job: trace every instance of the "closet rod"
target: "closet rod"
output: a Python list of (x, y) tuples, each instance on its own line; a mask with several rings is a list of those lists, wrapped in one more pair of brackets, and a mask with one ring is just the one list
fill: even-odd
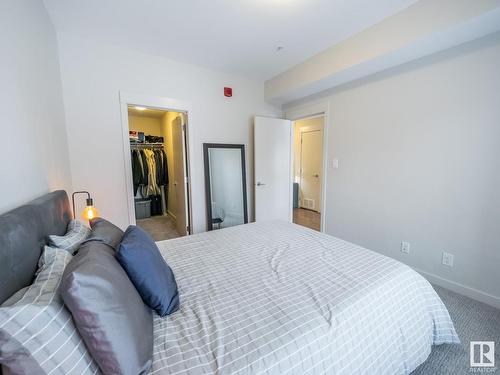
[(132, 143), (131, 141), (130, 146), (135, 147), (140, 147), (138, 146), (147, 147), (164, 147), (164, 144), (162, 143)]

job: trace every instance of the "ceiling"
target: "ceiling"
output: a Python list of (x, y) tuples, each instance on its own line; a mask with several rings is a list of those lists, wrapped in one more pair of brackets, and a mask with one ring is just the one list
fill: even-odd
[[(415, 0), (210, 0), (70, 0), (43, 0), (57, 32), (65, 32), (87, 38), (214, 69), (261, 79), (267, 79), (303, 61), (334, 44), (413, 4)], [(278, 46), (285, 48), (277, 52)]]

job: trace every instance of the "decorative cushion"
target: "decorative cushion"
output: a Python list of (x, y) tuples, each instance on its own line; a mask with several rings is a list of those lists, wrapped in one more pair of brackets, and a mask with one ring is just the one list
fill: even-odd
[(66, 374), (71, 372), (85, 374), (92, 374), (98, 370), (98, 366), (92, 358), (86, 348), (73, 323), (71, 315), (64, 305), (58, 292), (58, 288), (64, 269), (72, 257), (66, 250), (57, 249), (46, 246), (39, 262), (40, 266), (35, 281), (21, 294), (16, 294), (5, 304), (0, 307), (0, 363), (8, 374)]
[(76, 252), (81, 244), (85, 241), (90, 234), (91, 230), (78, 220), (71, 220), (68, 225), (67, 231), (64, 236), (49, 235), (49, 244), (52, 246), (69, 251), (72, 255)]
[(65, 270), (60, 288), (63, 300), (73, 316), (76, 326), (88, 349), (104, 374), (143, 374), (148, 372), (152, 364), (153, 346), (153, 322), (152, 311), (145, 305), (124, 271), (116, 260), (114, 250), (106, 244), (96, 241), (90, 241), (82, 245), (72, 261)]
[(124, 232), (119, 228), (110, 222), (102, 218), (95, 218), (90, 220), (90, 225), (92, 230), (90, 235), (86, 241), (98, 241), (106, 244), (111, 246), (115, 251), (122, 239)]
[(156, 311), (161, 316), (168, 315), (178, 310), (179, 306), (179, 296), (176, 281), (173, 272), (163, 258), (153, 239), (144, 231), (140, 228), (135, 226), (129, 226), (126, 231), (120, 244), (116, 256), (119, 263), (120, 263), (146, 304)]

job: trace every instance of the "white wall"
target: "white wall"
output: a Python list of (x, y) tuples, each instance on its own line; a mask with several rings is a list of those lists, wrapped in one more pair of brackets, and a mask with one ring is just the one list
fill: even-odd
[[(328, 128), (328, 158), (339, 158), (341, 168), (328, 170), (326, 198), (326, 232), (364, 246), (400, 260), (426, 272), (452, 282), (440, 281), (448, 286), (500, 306), (500, 73), (500, 33), (330, 92), (326, 96), (330, 109)], [(455, 254), (453, 269), (440, 264), (443, 250)], [(411, 242), (410, 255), (399, 252), (402, 239)]]
[[(205, 69), (162, 58), (113, 47), (75, 38), (67, 34), (59, 34), (59, 40), (62, 76), (73, 182), (75, 189), (88, 189), (95, 196), (95, 203), (100, 209), (101, 214), (122, 227), (127, 226), (126, 198), (119, 94), (119, 90), (172, 98), (191, 103), (192, 107), (188, 126), (192, 152), (191, 159), (193, 219), (195, 233), (206, 229), (202, 142), (225, 143), (242, 143), (247, 145), (249, 203), (251, 208), (252, 200), (251, 188), (253, 180), (250, 167), (252, 159), (251, 126), (254, 115), (275, 115), (281, 113), (276, 108), (264, 103), (263, 83)], [(229, 99), (223, 96), (223, 86), (232, 86), (234, 97)]]
[(0, 65), (0, 130), (2, 146), (0, 148), (0, 212), (6, 211), (52, 190), (61, 189), (71, 190), (71, 183), (65, 127), (57, 47), (55, 33), (41, 1), (33, 0), (8, 0), (0, 2), (0, 48), (1, 52)]

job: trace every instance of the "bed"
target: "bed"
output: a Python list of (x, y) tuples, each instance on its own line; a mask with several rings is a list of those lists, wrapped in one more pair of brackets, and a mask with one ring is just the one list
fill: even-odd
[[(162, 254), (175, 273), (181, 301), (180, 311), (163, 318), (154, 316), (154, 345), (151, 374), (408, 374), (427, 359), (433, 345), (460, 342), (447, 310), (429, 283), (409, 267), (392, 259), (336, 238), (285, 222), (265, 222), (248, 224), (157, 243)], [(65, 192), (56, 192), (0, 217), (0, 264), (0, 303), (19, 289), (29, 284), (35, 271), (37, 258), (47, 235), (63, 233), (70, 215)]]

